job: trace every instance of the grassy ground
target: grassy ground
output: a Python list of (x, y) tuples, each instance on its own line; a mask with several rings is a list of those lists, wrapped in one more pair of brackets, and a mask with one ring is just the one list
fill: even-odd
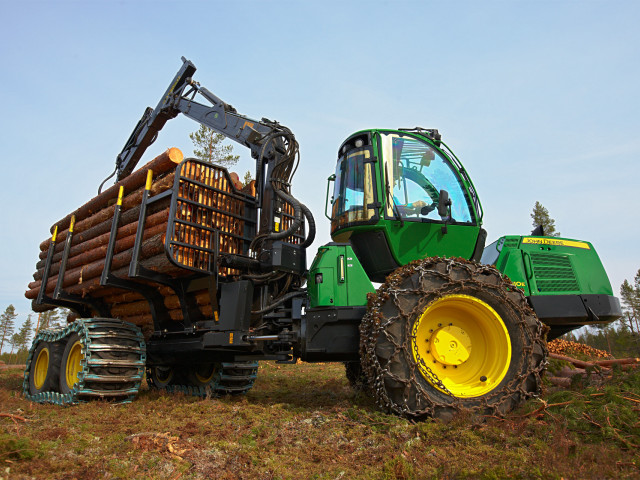
[(429, 422), (415, 424), (379, 411), (370, 399), (350, 389), (340, 364), (308, 365), (279, 365), (267, 362), (261, 364), (258, 382), (247, 396), (209, 400), (144, 390), (133, 404), (118, 405), (96, 402), (67, 408), (29, 403), (21, 397), (22, 372), (16, 369), (0, 372), (0, 413), (14, 416), (0, 416), (0, 478), (157, 479), (215, 478), (220, 479), (343, 479), (508, 478), (640, 478), (640, 424), (640, 374), (619, 373), (609, 386), (581, 386), (574, 390), (547, 393), (543, 400), (534, 400), (506, 419), (487, 418), (483, 423), (460, 417), (448, 424)]

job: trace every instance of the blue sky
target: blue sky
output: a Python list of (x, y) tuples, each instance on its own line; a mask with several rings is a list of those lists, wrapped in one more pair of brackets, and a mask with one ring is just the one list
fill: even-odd
[[(100, 182), (112, 171), (116, 157), (146, 106), (155, 106), (185, 56), (197, 65), (196, 79), (248, 117), (276, 119), (293, 130), (301, 146), (302, 161), (294, 182), (293, 193), (312, 209), (320, 226), (315, 247), (330, 240), (323, 214), (326, 180), (333, 170), (338, 146), (351, 132), (370, 127), (437, 127), (471, 174), (484, 208), (489, 242), (504, 234), (525, 234), (531, 231), (530, 213), (536, 200), (548, 208), (563, 236), (593, 241), (609, 274), (614, 291), (640, 268), (640, 217), (637, 198), (640, 149), (640, 102), (637, 90), (640, 83), (640, 3), (631, 1), (374, 1), (270, 2), (122, 1), (0, 1), (3, 23), (0, 35), (2, 109), (0, 135), (3, 155), (2, 226), (0, 241), (0, 311), (12, 302), (23, 320), (31, 307), (23, 295), (35, 267), (39, 243), (48, 236), (48, 227), (94, 195)], [(191, 155), (192, 145), (187, 135), (198, 126), (184, 117), (169, 122), (154, 145), (146, 152), (143, 162), (172, 145)], [(237, 146), (241, 159), (240, 174), (253, 167), (247, 152)]]

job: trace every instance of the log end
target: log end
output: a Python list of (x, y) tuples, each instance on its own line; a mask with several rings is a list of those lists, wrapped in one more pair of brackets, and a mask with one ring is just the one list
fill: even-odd
[(167, 155), (169, 159), (173, 162), (177, 164), (181, 162), (182, 161), (184, 157), (182, 152), (179, 148), (172, 147), (167, 150)]

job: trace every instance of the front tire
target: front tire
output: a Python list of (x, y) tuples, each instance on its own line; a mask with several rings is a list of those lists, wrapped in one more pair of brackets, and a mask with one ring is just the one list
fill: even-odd
[(542, 371), (546, 363), (547, 352), (544, 337), (545, 329), (528, 305), (522, 292), (492, 267), (460, 259), (430, 258), (407, 265), (393, 273), (370, 300), (368, 311), (361, 324), (361, 362), (378, 404), (384, 408), (402, 416), (418, 419), (431, 416), (448, 421), (456, 412), (466, 410), (483, 414), (503, 415), (530, 397), (540, 393)]

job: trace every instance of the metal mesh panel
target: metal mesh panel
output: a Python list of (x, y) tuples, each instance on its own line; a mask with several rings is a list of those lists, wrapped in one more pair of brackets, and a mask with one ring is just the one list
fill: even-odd
[(505, 240), (503, 247), (506, 248), (517, 248), (519, 244), (519, 239), (515, 238), (509, 238)]
[(578, 291), (579, 287), (576, 276), (569, 257), (567, 255), (530, 253), (536, 284), (540, 292)]
[[(191, 159), (182, 163), (176, 176), (175, 192), (172, 199), (168, 246), (168, 252), (173, 261), (182, 267), (203, 272), (212, 273), (216, 272), (218, 253), (239, 254), (246, 254), (251, 240), (255, 235), (256, 226), (255, 211), (255, 199), (250, 195), (235, 188), (226, 169)], [(218, 272), (222, 276), (237, 274), (235, 270), (221, 267)]]

